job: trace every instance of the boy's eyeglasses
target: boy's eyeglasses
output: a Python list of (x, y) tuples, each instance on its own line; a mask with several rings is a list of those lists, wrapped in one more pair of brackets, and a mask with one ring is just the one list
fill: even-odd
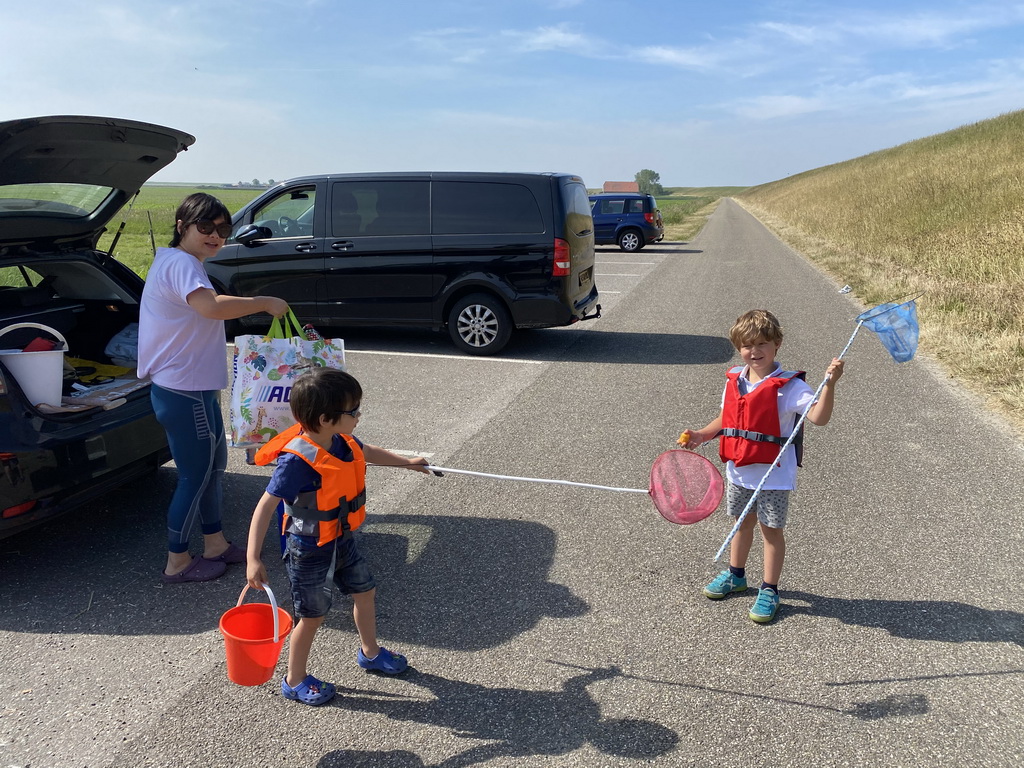
[(360, 417), (361, 413), (361, 405), (351, 410), (345, 411), (340, 411), (340, 415), (347, 415), (356, 418)]
[(230, 237), (232, 233), (232, 225), (229, 223), (216, 224), (211, 220), (205, 219), (201, 219), (194, 222), (198, 232), (204, 235), (209, 235), (215, 231), (221, 238), (226, 239)]

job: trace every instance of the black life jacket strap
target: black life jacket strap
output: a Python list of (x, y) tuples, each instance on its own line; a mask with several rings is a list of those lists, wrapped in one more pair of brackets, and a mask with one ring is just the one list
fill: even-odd
[(305, 507), (291, 506), (288, 512), (289, 516), (306, 521), (316, 521), (325, 522), (341, 519), (347, 526), (347, 516), (351, 513), (356, 511), (365, 505), (366, 492), (364, 488), (357, 496), (350, 500), (343, 497), (339, 500), (339, 506), (332, 510), (325, 511), (317, 509)]
[(784, 444), (787, 438), (765, 434), (753, 431), (734, 428), (722, 428), (716, 436), (734, 437), (741, 438), (753, 441), (774, 443), (780, 445)]
[[(784, 445), (788, 438), (777, 436), (763, 434), (758, 432), (733, 428), (723, 428), (717, 433), (716, 437), (722, 436), (727, 437), (734, 437), (746, 439), (753, 441), (773, 443), (779, 445)], [(795, 450), (798, 466), (802, 467), (804, 428), (802, 423), (797, 434), (793, 441), (793, 446)]]

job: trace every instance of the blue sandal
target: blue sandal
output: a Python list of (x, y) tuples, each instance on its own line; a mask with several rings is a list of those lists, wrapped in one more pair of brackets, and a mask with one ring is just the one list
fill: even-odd
[(390, 675), (396, 675), (405, 672), (409, 666), (406, 657), (392, 652), (381, 646), (379, 653), (372, 659), (367, 658), (360, 647), (357, 656), (357, 662), (360, 667), (368, 671), (375, 671)]
[(294, 688), (287, 684), (287, 675), (282, 680), (281, 687), (283, 696), (287, 699), (300, 702), (312, 706), (319, 706), (328, 702), (335, 696), (336, 690), (333, 684), (321, 681), (310, 674)]

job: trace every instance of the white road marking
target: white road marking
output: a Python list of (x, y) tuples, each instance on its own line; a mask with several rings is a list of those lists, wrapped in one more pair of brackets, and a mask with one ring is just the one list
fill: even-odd
[(603, 265), (607, 265), (611, 264), (618, 265), (627, 265), (631, 266), (644, 265), (655, 265), (655, 262), (627, 262), (605, 261), (601, 261), (597, 264)]
[(622, 276), (643, 276), (639, 274), (627, 273), (596, 273), (595, 276), (607, 277)]
[[(435, 455), (431, 452), (423, 452), (389, 448), (384, 449), (401, 456), (407, 456), (412, 458), (419, 457), (429, 458)], [(377, 466), (376, 464), (371, 466)]]

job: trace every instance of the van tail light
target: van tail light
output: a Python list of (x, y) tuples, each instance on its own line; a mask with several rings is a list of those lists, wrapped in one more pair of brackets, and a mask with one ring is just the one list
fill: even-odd
[(649, 212), (644, 214), (645, 221), (649, 224), (654, 224), (654, 220), (655, 220), (653, 212)]
[(571, 255), (569, 243), (565, 240), (560, 238), (555, 238), (554, 243), (553, 268), (552, 276), (567, 276), (571, 274)]
[(37, 504), (37, 500), (32, 500), (27, 502), (9, 507), (2, 511), (2, 519), (9, 519), (28, 512), (34, 508)]

